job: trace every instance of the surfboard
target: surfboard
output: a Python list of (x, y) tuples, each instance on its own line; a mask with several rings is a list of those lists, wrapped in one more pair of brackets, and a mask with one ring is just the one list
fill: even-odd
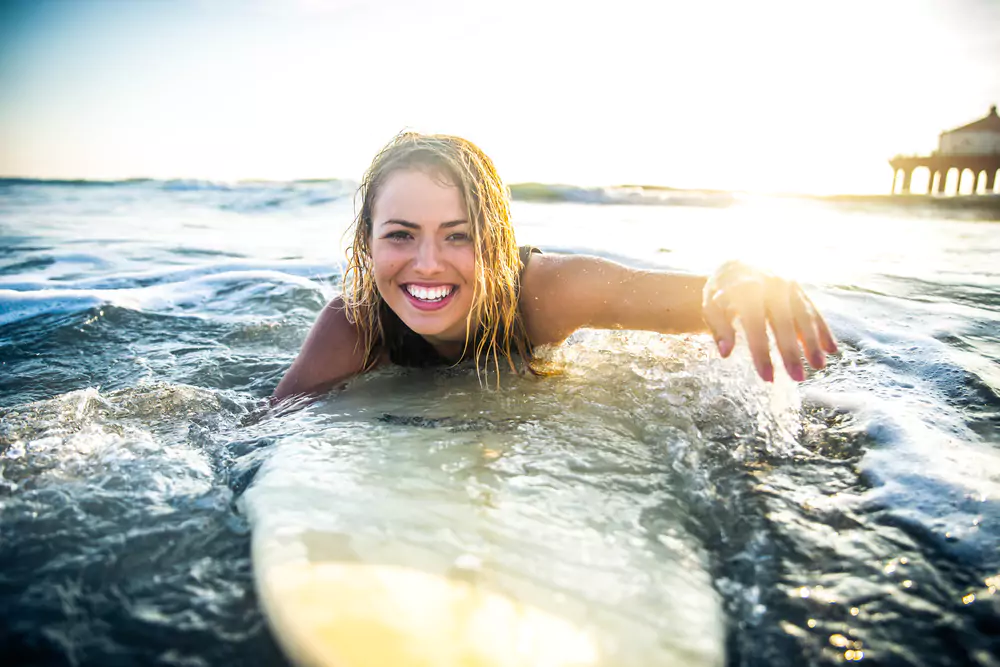
[(359, 560), (357, 542), (338, 530), (330, 530), (321, 517), (331, 514), (321, 489), (298, 483), (287, 464), (272, 471), (265, 465), (240, 502), (248, 511), (252, 527), (251, 555), (256, 589), (263, 613), (279, 645), (294, 664), (306, 667), (577, 667), (598, 664), (598, 650), (587, 634), (562, 618), (483, 585), (461, 567), (437, 572), (422, 559), (405, 545), (382, 545), (365, 551), (370, 558)]
[[(589, 484), (577, 467), (586, 448), (523, 422), (525, 412), (463, 408), (463, 394), (446, 393), (410, 378), (391, 393), (374, 381), (330, 402), (259, 426), (271, 444), (238, 456), (231, 471), (241, 482), (238, 505), (250, 523), (253, 569), (259, 605), (276, 641), (294, 664), (321, 667), (631, 666), (657, 664), (715, 667), (725, 664), (723, 615), (709, 575), (671, 514), (659, 512), (660, 499), (631, 495), (630, 487), (608, 488), (606, 472), (595, 473), (599, 483)], [(467, 395), (479, 396), (478, 384)]]
[(480, 589), (471, 582), (459, 581), (406, 567), (345, 562), (271, 559), (267, 536), (254, 539), (253, 557), (257, 589), (271, 629), (284, 651), (295, 664), (313, 667), (382, 667), (387, 665), (421, 667), (557, 667), (595, 664), (596, 654), (588, 638), (565, 621), (500, 594)]

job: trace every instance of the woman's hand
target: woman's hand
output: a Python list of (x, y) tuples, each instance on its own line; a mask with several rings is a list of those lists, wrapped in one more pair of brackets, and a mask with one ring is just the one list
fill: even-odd
[(769, 323), (788, 375), (796, 381), (805, 380), (802, 353), (814, 369), (825, 367), (825, 354), (837, 353), (837, 345), (824, 319), (798, 283), (780, 278), (735, 261), (723, 264), (707, 281), (703, 294), (703, 316), (714, 336), (721, 356), (728, 357), (735, 345), (734, 319), (738, 317), (742, 324), (758, 374), (766, 381), (774, 381), (774, 372), (769, 350), (767, 327)]

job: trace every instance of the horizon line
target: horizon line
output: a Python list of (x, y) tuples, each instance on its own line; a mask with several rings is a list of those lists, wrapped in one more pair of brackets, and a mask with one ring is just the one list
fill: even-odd
[[(682, 187), (643, 183), (626, 183), (595, 185), (553, 181), (519, 181), (505, 184), (510, 188), (521, 186), (531, 186), (570, 187), (584, 189), (596, 189), (600, 188), (658, 190), (663, 191), (784, 197), (828, 198), (833, 197), (920, 197), (927, 196), (913, 193), (901, 194), (870, 192), (834, 192), (726, 189), (707, 187)], [(139, 176), (122, 178), (44, 177), (0, 174), (0, 182), (16, 182), (46, 184), (84, 184), (103, 185), (152, 182), (197, 182), (213, 184), (269, 183), (273, 184), (292, 183), (327, 183), (331, 182), (360, 183), (356, 179), (340, 177), (314, 177), (281, 179), (256, 177), (238, 178), (166, 177)], [(984, 196), (980, 195), (950, 195), (955, 196)], [(995, 193), (983, 193), (988, 196)]]

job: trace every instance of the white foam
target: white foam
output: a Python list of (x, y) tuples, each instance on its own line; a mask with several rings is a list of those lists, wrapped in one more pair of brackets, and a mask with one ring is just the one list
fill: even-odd
[(134, 298), (134, 291), (118, 290), (83, 290), (43, 289), (27, 292), (5, 289), (0, 289), (0, 326), (46, 314), (57, 314), (81, 312), (107, 305), (113, 305), (140, 310), (140, 302)]
[[(125, 285), (134, 283), (140, 276), (121, 277), (112, 281), (97, 279), (60, 284), (51, 282), (0, 282), (0, 326), (46, 314), (77, 313), (109, 305), (138, 311), (167, 314), (182, 311), (190, 315), (211, 315), (216, 318), (223, 317), (235, 307), (229, 300), (222, 299), (221, 304), (214, 306), (221, 293), (242, 282), (247, 290), (281, 285), (319, 292), (327, 299), (334, 293), (331, 285), (304, 277), (316, 273), (302, 266), (297, 274), (251, 264), (228, 264), (223, 266), (201, 267), (143, 276), (147, 278), (159, 278), (161, 282), (145, 287), (93, 288), (85, 285), (113, 282)], [(259, 314), (264, 315), (266, 310), (262, 308)]]

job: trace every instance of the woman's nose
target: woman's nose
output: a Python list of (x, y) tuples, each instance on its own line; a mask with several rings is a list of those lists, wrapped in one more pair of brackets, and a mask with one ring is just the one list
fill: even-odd
[(428, 275), (440, 272), (443, 268), (440, 250), (437, 246), (437, 243), (431, 240), (427, 240), (419, 245), (414, 267), (417, 272)]

